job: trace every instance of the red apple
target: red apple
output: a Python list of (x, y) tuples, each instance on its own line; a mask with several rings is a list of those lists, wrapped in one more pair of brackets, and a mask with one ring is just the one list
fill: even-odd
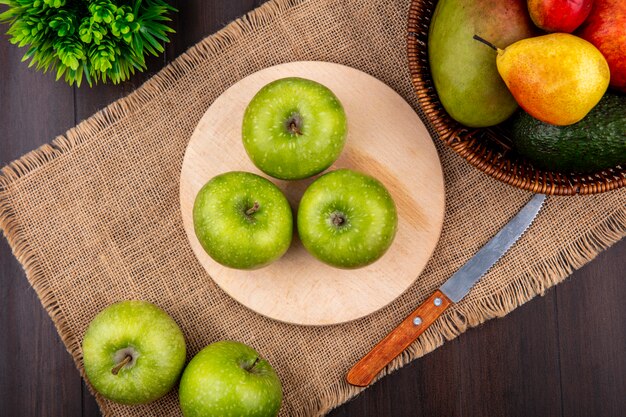
[(577, 33), (580, 36), (595, 45), (602, 53), (608, 62), (611, 74), (611, 78), (610, 85), (617, 90), (626, 92), (626, 0), (595, 0), (592, 10), (588, 18)]
[(594, 0), (528, 0), (528, 7), (529, 13), (535, 25), (544, 30), (550, 32), (562, 32), (571, 33), (583, 23), (589, 14)]

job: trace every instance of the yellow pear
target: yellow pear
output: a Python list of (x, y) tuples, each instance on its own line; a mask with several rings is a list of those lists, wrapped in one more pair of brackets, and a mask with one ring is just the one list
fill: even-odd
[(498, 70), (505, 83), (520, 106), (533, 117), (550, 124), (563, 126), (579, 122), (598, 103), (609, 85), (610, 75), (608, 64), (599, 50), (589, 42), (573, 35), (564, 33), (555, 33), (542, 36), (524, 39), (514, 43), (503, 50), (495, 47), (478, 36), (474, 37), (498, 51), (496, 61)]

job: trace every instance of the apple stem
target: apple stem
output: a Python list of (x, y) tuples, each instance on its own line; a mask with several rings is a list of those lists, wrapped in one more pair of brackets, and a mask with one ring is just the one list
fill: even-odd
[(251, 366), (247, 369), (247, 371), (251, 371), (257, 364), (260, 360), (260, 357), (257, 356), (255, 360)]
[(114, 367), (113, 367), (111, 371), (113, 375), (117, 375), (122, 368), (126, 365), (132, 361), (132, 356), (128, 355), (126, 355), (123, 360)]
[(289, 123), (289, 129), (293, 134), (302, 135), (302, 133), (298, 127), (296, 122), (297, 121), (293, 120)]
[(498, 52), (501, 52), (501, 50), (495, 46), (495, 45), (481, 37), (475, 34), (474, 33), (473, 39), (474, 39), (488, 46), (494, 50)]
[(260, 206), (258, 202), (256, 200), (253, 205), (253, 206), (246, 210), (245, 214), (248, 216), (250, 216), (259, 210)]

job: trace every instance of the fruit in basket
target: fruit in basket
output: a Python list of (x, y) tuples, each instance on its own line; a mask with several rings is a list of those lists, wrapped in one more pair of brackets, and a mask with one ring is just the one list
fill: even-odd
[(566, 172), (588, 173), (626, 164), (626, 96), (608, 92), (581, 122), (567, 126), (555, 126), (544, 123), (521, 111), (513, 120), (511, 127), (512, 137), (515, 147), (519, 153), (529, 159), (533, 164), (542, 169)]
[(84, 336), (82, 346), (85, 372), (92, 387), (103, 396), (113, 401), (126, 404), (137, 404), (151, 402), (163, 396), (173, 388), (183, 368), (186, 356), (185, 340), (179, 327), (167, 313), (155, 305), (148, 302), (131, 300), (119, 302), (104, 309), (91, 321)]
[(195, 233), (204, 250), (217, 262), (228, 267), (239, 269), (253, 269), (262, 267), (280, 258), (289, 248), (293, 232), (293, 218), (291, 209), (287, 200), (281, 191), (269, 180), (252, 173), (235, 171), (218, 175), (206, 183), (196, 197), (193, 209), (193, 221)]
[(341, 169), (324, 174), (308, 187), (301, 199), (298, 211), (297, 222), (299, 236), (306, 249), (317, 258), (330, 265), (341, 268), (358, 268), (368, 265), (380, 258), (392, 244), (397, 228), (397, 214), (395, 204), (390, 194), (381, 182), (368, 175), (346, 169)]
[(609, 65), (611, 73), (611, 80), (610, 85), (619, 91), (626, 92), (626, 1), (622, 0), (595, 0), (592, 10), (588, 18), (578, 31), (577, 34), (594, 44), (602, 53), (605, 57)]
[(537, 31), (528, 15), (526, 0), (440, 0), (436, 7), (429, 30), (428, 49), (430, 68), (435, 87), (443, 106), (451, 117), (464, 125), (472, 127), (483, 127), (495, 125), (507, 119), (517, 108), (517, 104), (498, 73), (495, 62), (495, 53), (473, 40), (473, 35), (477, 34), (490, 40), (500, 48), (504, 48), (516, 41), (535, 35)]
[(282, 401), (282, 390), (279, 378), (269, 363), (250, 347), (238, 342), (230, 341), (220, 341), (205, 347), (190, 361), (181, 378), (179, 390), (179, 400), (184, 417), (225, 416), (258, 417), (272, 417), (277, 415)]
[(531, 18), (536, 26), (548, 32), (562, 32), (571, 33), (583, 23), (589, 14), (594, 0), (528, 0), (528, 10)]
[[(562, 33), (555, 33), (518, 41), (503, 50), (490, 46), (497, 50), (497, 68), (507, 86), (521, 107), (532, 116), (547, 123), (558, 125), (568, 125), (580, 121), (599, 101), (607, 89), (610, 76), (609, 68), (601, 52), (590, 43), (574, 35)], [(488, 44), (484, 39), (478, 39)]]
[(347, 131), (346, 117), (342, 104), (332, 91), (320, 83), (307, 79), (293, 77), (276, 80), (266, 85), (255, 95), (245, 110), (242, 129), (243, 144), (247, 153), (253, 162), (260, 170), (273, 177), (286, 180), (303, 179), (319, 173), (329, 167), (338, 157), (344, 147)]

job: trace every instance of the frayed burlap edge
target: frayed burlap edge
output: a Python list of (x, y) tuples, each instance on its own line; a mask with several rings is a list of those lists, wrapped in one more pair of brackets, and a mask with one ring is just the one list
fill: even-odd
[[(50, 316), (61, 338), (83, 378), (81, 343), (77, 335), (72, 333), (49, 285), (44, 270), (19, 223), (11, 201), (10, 193), (12, 184), (53, 160), (62, 157), (120, 120), (148, 103), (161, 92), (166, 90), (196, 64), (202, 62), (251, 32), (270, 23), (283, 12), (302, 3), (307, 0), (273, 0), (231, 23), (219, 32), (206, 38), (183, 54), (128, 96), (113, 103), (52, 141), (10, 163), (0, 171), (0, 225), (18, 261), (22, 264), (29, 282), (37, 294), (43, 306)], [(482, 298), (474, 306), (460, 305), (443, 316), (416, 342), (397, 358), (381, 373), (380, 378), (400, 368), (411, 361), (428, 353), (467, 330), (492, 318), (504, 316), (514, 309), (563, 280), (573, 271), (579, 268), (626, 235), (626, 207), (617, 210), (605, 221), (565, 248), (559, 253), (538, 263), (512, 283), (498, 292)], [(348, 385), (343, 381), (338, 381), (325, 390), (318, 400), (312, 401), (294, 416), (322, 415), (352, 398), (364, 389)], [(95, 395), (103, 415), (108, 416), (113, 414), (105, 401), (87, 384), (91, 392)]]

